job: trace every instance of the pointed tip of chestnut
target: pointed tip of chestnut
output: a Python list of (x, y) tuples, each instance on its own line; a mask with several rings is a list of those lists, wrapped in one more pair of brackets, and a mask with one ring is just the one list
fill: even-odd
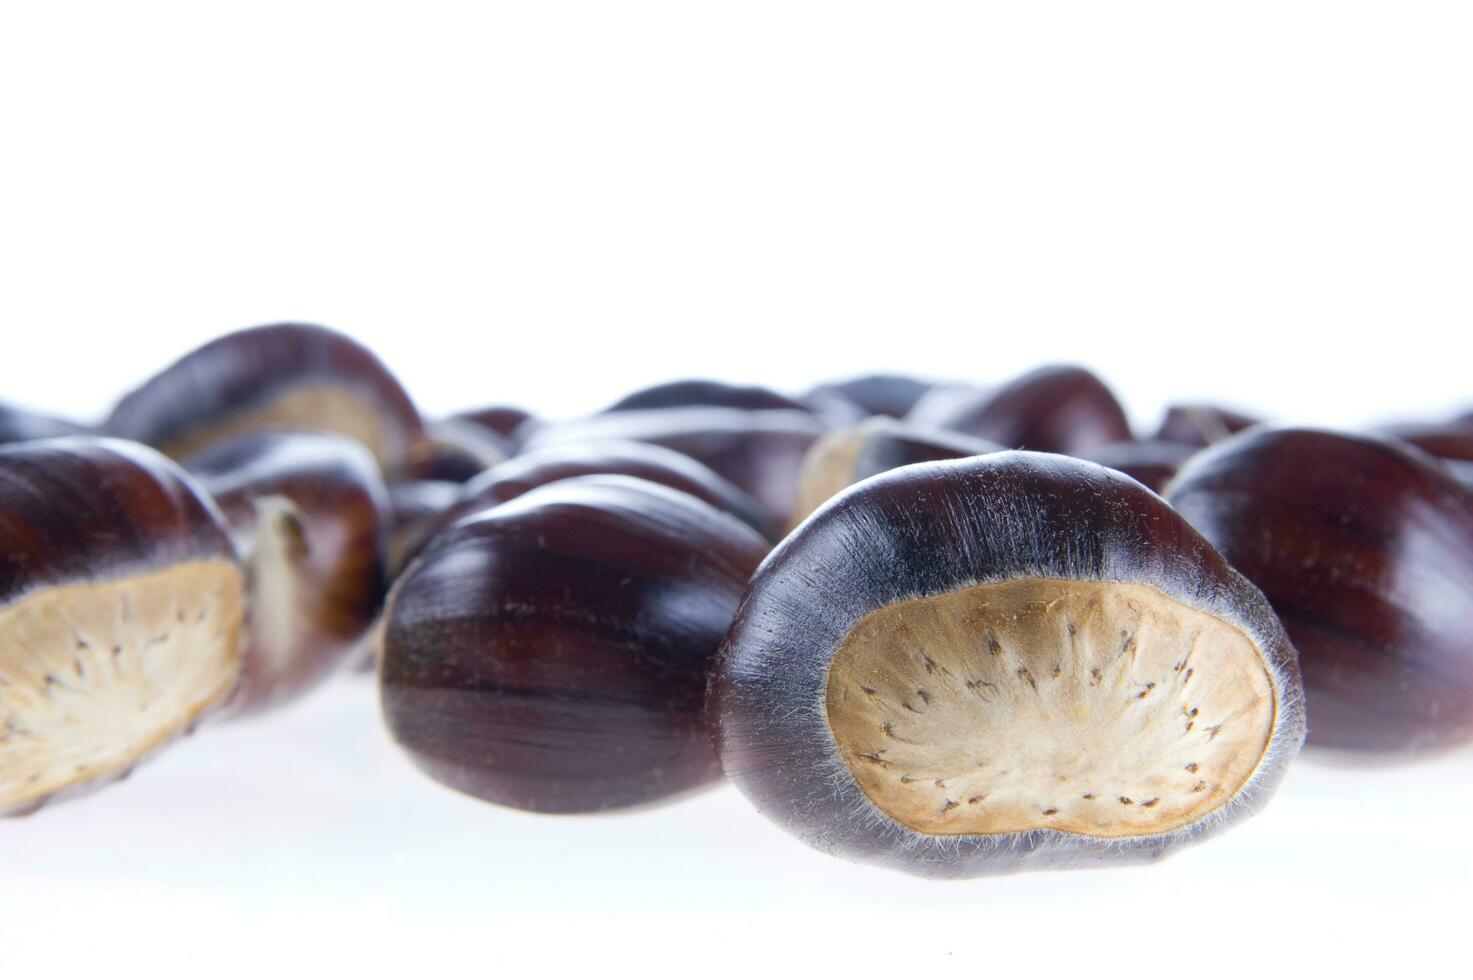
[(323, 680), (356, 650), (377, 616), (384, 587), (388, 500), (375, 460), (362, 445), (344, 438), (318, 433), (260, 432), (219, 443), (184, 462), (221, 507), (248, 570), (246, 649), (242, 676), (230, 700), (230, 714), (254, 714), (297, 698)]
[(630, 477), (590, 476), (553, 483), (460, 521), (434, 539), (392, 591), (385, 622), (379, 671), (385, 718), (394, 737), (424, 771), (445, 784), (491, 802), (541, 812), (589, 812), (646, 804), (707, 784), (720, 774), (703, 707), (709, 667), (752, 571), (767, 547), (749, 527), (687, 494)]
[(833, 395), (844, 399), (868, 416), (886, 416), (897, 419), (904, 418), (922, 397), (934, 387), (934, 383), (907, 376), (891, 374), (872, 374), (816, 385), (808, 395)]
[(1071, 365), (1048, 365), (1034, 370), (996, 388), (971, 391), (963, 388), (937, 389), (917, 404), (907, 419), (912, 423), (963, 432), (1011, 448), (1075, 455), (1109, 443), (1131, 439), (1132, 435), (1126, 413), (1115, 395), (1097, 375), (1082, 367)]
[(1193, 458), (1168, 490), (1168, 500), (1268, 597), (1299, 650), (1308, 703), (1311, 745), (1369, 756), (1419, 754), (1473, 741), (1473, 495), (1430, 457), (1391, 438), (1314, 429), (1263, 427), (1234, 436)]
[(217, 442), (256, 431), (302, 429), (332, 432), (366, 445), (387, 472), (401, 470), (422, 429), (419, 415), (405, 390), (376, 356), (352, 338), (327, 328), (308, 324), (284, 323), (241, 330), (213, 340), (175, 362), (121, 400), (103, 427), (109, 434), (148, 444), (177, 460), (197, 454)]
[(1219, 831), (1252, 812), (1268, 798), (1303, 739), (1302, 701), (1293, 649), (1264, 598), (1157, 495), (1101, 466), (1052, 454), (1001, 452), (962, 460), (912, 465), (872, 478), (832, 500), (777, 547), (754, 578), (718, 659), (709, 703), (726, 772), (761, 811), (819, 849), (928, 876), (951, 877), (1148, 861)]
[(0, 813), (27, 813), (55, 798), (76, 794), (119, 778), (166, 743), (189, 732), (203, 715), (215, 709), (235, 685), (240, 671), (244, 578), (219, 511), (187, 474), (155, 451), (117, 440), (74, 437), (0, 447), (0, 635), (6, 639), (0, 652)]

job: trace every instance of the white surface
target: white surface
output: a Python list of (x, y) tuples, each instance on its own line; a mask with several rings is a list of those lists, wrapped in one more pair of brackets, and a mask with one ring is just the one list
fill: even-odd
[[(187, 348), (232, 327), (291, 316), (342, 326), (375, 347), (431, 411), (509, 400), (555, 415), (586, 411), (642, 383), (695, 374), (800, 387), (818, 378), (881, 367), (987, 381), (1049, 359), (1081, 360), (1103, 371), (1147, 425), (1170, 397), (1222, 397), (1287, 418), (1344, 423), (1469, 406), (1473, 261), (1473, 13), (1462, 3), (800, 3), (322, 4), (298, 1), (243, 4), (11, 4), (0, 10), (0, 398), (86, 416)], [(83, 967), (174, 975), (295, 966), (544, 975), (569, 962), (702, 972), (808, 963), (827, 974), (853, 963), (1011, 976), (1267, 974), (1285, 960), (1306, 970), (1412, 976), (1426, 963), (1465, 964), (1473, 862), (1470, 758), (1368, 773), (1300, 766), (1262, 818), (1155, 868), (935, 885), (821, 858), (765, 824), (729, 789), (641, 815), (580, 821), (518, 816), (439, 791), (386, 746), (367, 688), (345, 684), (276, 718), (203, 732), (114, 789), (0, 828), (0, 965), (8, 975), (85, 975)]]

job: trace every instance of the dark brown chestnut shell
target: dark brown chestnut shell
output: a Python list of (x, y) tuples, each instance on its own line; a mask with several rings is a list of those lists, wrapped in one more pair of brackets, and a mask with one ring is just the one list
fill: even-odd
[(1473, 496), (1431, 458), (1392, 439), (1312, 429), (1264, 428), (1246, 432), (1203, 452), (1184, 468), (1168, 491), (1168, 500), (1268, 597), (1300, 653), (1309, 713), (1311, 745), (1365, 755), (1390, 755), (1437, 750), (1473, 740)]
[(886, 416), (873, 416), (857, 425), (827, 433), (810, 448), (800, 475), (798, 497), (792, 522), (794, 527), (838, 492), (867, 478), (910, 464), (968, 457), (1002, 450), (997, 444), (956, 432), (921, 428)]
[(1123, 473), (1142, 483), (1154, 492), (1161, 493), (1184, 464), (1198, 451), (1197, 447), (1188, 444), (1155, 440), (1134, 440), (1101, 446), (1081, 454), (1083, 458)]
[(1179, 403), (1168, 406), (1155, 436), (1156, 440), (1201, 448), (1214, 444), (1238, 432), (1260, 423), (1262, 419), (1230, 408), (1202, 403)]
[[(1150, 861), (1218, 831), (1254, 811), (1267, 799), (1303, 739), (1303, 717), (1293, 650), (1264, 598), (1159, 498), (1130, 479), (1093, 464), (1051, 454), (1001, 452), (968, 459), (903, 467), (859, 484), (833, 499), (779, 545), (758, 570), (717, 661), (710, 702), (726, 773), (762, 813), (819, 849), (932, 877), (965, 877), (1038, 868), (1079, 867)], [(1225, 806), (1188, 824), (1156, 835), (1103, 838), (1045, 828), (999, 834), (932, 834), (915, 831), (877, 806), (844, 760), (826, 705), (836, 650), (876, 611), (1020, 578), (1105, 588), (1144, 587), (1253, 641), (1276, 696), (1270, 738), (1251, 775)], [(925, 614), (901, 622), (919, 640), (861, 678), (858, 688), (871, 696), (905, 670), (916, 676), (896, 719), (923, 719), (948, 690), (986, 704), (1005, 694), (995, 685), (971, 679), (969, 668), (947, 665), (925, 637)], [(944, 633), (965, 659), (1014, 656), (985, 626), (985, 608), (958, 616)], [(1089, 690), (1099, 679), (1088, 672), (1076, 679), (1060, 667), (1001, 671), (1023, 699), (1062, 683)], [(1184, 706), (1178, 714), (1173, 701), (1162, 703), (1165, 722), (1206, 743), (1217, 734)], [(1137, 636), (1121, 632), (1105, 656), (1128, 669), (1136, 654)], [(899, 777), (942, 796), (955, 792), (940, 774), (898, 772)], [(1122, 697), (1121, 716), (1149, 700), (1158, 685), (1143, 678)], [(1055, 639), (1037, 650), (1065, 652), (1074, 641), (1073, 623), (1058, 622)], [(1158, 800), (1121, 798), (1099, 801), (1132, 813), (1146, 813)], [(1189, 649), (1176, 663), (1176, 684), (1192, 680)], [(960, 796), (937, 809), (985, 805), (984, 796)], [(887, 767), (884, 754), (869, 754), (861, 764)], [(1018, 778), (1038, 779), (1031, 764)], [(902, 738), (886, 724), (883, 735)]]
[(573, 443), (532, 450), (498, 465), (465, 485), (459, 497), (435, 523), (441, 529), (464, 517), (514, 499), (538, 487), (571, 478), (598, 475), (613, 475), (634, 477), (687, 493), (741, 520), (773, 541), (782, 535), (780, 529), (768, 526), (755, 500), (689, 456), (655, 444), (610, 440), (587, 443)]
[(539, 425), (539, 421), (527, 411), (518, 407), (506, 405), (492, 405), (457, 413), (452, 418), (479, 426), (505, 442), (510, 449), (514, 450), (525, 436), (529, 434)]
[(538, 429), (524, 445), (527, 451), (557, 445), (613, 440), (646, 442), (672, 449), (693, 458), (752, 497), (761, 508), (765, 526), (782, 528), (790, 520), (796, 501), (798, 476), (808, 449), (827, 429), (827, 425), (809, 413), (789, 410), (747, 410), (727, 408), (691, 407), (622, 411)]
[(1041, 367), (995, 389), (979, 391), (968, 397), (965, 393), (938, 389), (933, 397), (922, 400), (907, 419), (915, 424), (954, 430), (991, 441), (1005, 447), (1077, 455), (1106, 444), (1130, 439), (1132, 435), (1124, 409), (1105, 383), (1087, 369), (1067, 364)]
[(628, 477), (583, 477), (540, 487), (506, 504), (466, 518), (435, 538), (391, 593), (379, 670), (384, 714), (394, 737), (424, 771), (447, 785), (495, 803), (542, 812), (590, 812), (649, 803), (707, 784), (721, 772), (702, 710), (709, 667), (750, 575), (767, 546), (749, 527), (684, 493)]
[(193, 351), (120, 400), (103, 428), (109, 434), (149, 444), (177, 460), (200, 453), (216, 442), (261, 430), (318, 430), (352, 438), (366, 445), (386, 472), (393, 474), (403, 469), (423, 427), (417, 411), (401, 385), (373, 353), (346, 335), (316, 325), (285, 323), (246, 329), (223, 336)]
[(886, 416), (897, 419), (904, 418), (922, 397), (934, 387), (934, 383), (902, 375), (888, 374), (874, 374), (818, 385), (808, 395), (836, 396), (845, 399), (867, 416)]
[(510, 440), (495, 435), (482, 426), (462, 419), (450, 418), (428, 422), (421, 437), (410, 450), (407, 463), (399, 476), (402, 481), (445, 481), (464, 483), (503, 461), (511, 454)]
[(20, 442), (88, 434), (89, 430), (82, 425), (51, 416), (0, 403), (0, 444)]
[(809, 411), (809, 406), (766, 387), (753, 385), (737, 385), (706, 379), (689, 379), (658, 384), (628, 394), (603, 411), (607, 412), (694, 407), (716, 407), (751, 410), (786, 410)]
[(243, 575), (219, 510), (185, 472), (152, 449), (116, 440), (75, 436), (0, 447), (0, 640), (0, 813), (29, 813), (50, 799), (82, 792), (127, 775), (138, 762), (193, 727), (228, 695), (240, 672)]
[(355, 441), (319, 433), (262, 432), (219, 443), (184, 462), (223, 510), (247, 569), (247, 640), (244, 670), (229, 706), (231, 714), (256, 714), (302, 696), (340, 667), (360, 645), (377, 616), (385, 585), (388, 498), (375, 459)]

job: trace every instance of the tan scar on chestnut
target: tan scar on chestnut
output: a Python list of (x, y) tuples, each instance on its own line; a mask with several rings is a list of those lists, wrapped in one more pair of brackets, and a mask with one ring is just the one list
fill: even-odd
[(933, 835), (985, 835), (1049, 829), (1108, 839), (1159, 834), (1191, 824), (1232, 800), (1258, 769), (1273, 736), (1277, 708), (1274, 683), (1262, 652), (1242, 630), (1142, 584), (1024, 578), (895, 603), (868, 614), (849, 631), (829, 664), (826, 712), (841, 758), (868, 799), (886, 815), (916, 832)]

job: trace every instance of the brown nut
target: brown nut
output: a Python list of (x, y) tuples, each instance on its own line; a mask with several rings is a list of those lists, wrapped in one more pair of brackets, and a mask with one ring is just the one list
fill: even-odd
[(186, 473), (150, 448), (117, 441), (78, 437), (0, 447), (0, 813), (29, 813), (53, 797), (77, 793), (122, 777), (159, 747), (187, 732), (231, 691), (241, 671), (242, 571), (218, 510)]
[(351, 338), (320, 326), (287, 323), (241, 330), (199, 347), (122, 399), (103, 428), (109, 434), (145, 443), (178, 460), (197, 454), (217, 442), (258, 431), (307, 429), (338, 434), (365, 444), (388, 474), (401, 471), (421, 433), (421, 420), (407, 394), (378, 358)]

